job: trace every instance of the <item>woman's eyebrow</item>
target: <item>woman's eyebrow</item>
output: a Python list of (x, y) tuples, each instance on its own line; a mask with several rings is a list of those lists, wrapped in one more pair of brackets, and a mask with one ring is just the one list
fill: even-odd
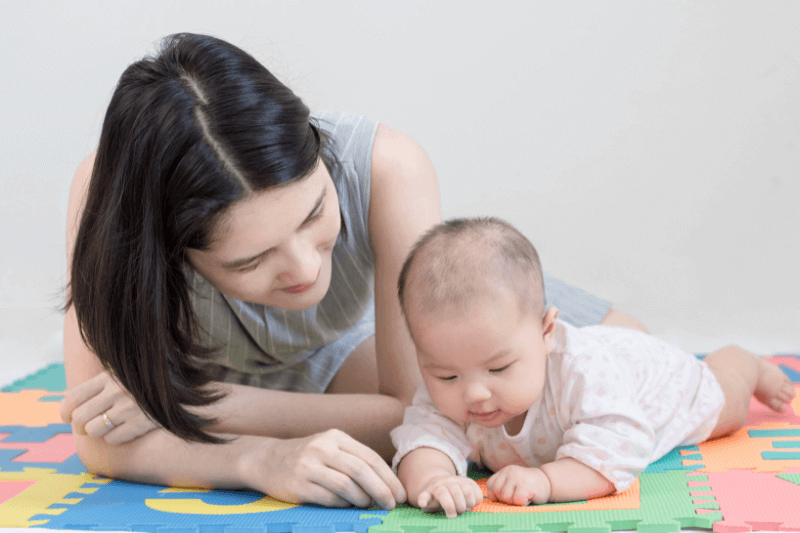
[[(267, 255), (272, 249), (272, 248), (250, 257), (221, 263), (222, 268), (230, 270), (235, 270), (243, 267)], [(307, 216), (301, 224), (301, 227), (307, 224), (313, 217), (315, 212), (319, 209), (323, 202), (327, 192), (327, 185), (321, 193)]]
[(314, 216), (316, 212), (322, 204), (326, 195), (328, 187), (326, 186), (321, 193), (318, 198), (314, 205), (305, 219), (301, 224), (301, 227), (308, 223)]

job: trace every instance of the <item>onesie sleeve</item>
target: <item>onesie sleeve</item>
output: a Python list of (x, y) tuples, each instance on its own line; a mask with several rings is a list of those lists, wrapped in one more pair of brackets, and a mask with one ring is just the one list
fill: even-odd
[(466, 437), (464, 427), (448, 418), (436, 409), (423, 383), (417, 391), (413, 400), (412, 406), (406, 408), (403, 424), (391, 431), (390, 436), (397, 451), (392, 462), (392, 468), (395, 473), (400, 462), (405, 455), (418, 448), (425, 447), (436, 449), (448, 456), (456, 467), (457, 475), (466, 476), (467, 468), (467, 459), (472, 449)]
[(635, 382), (625, 366), (618, 363), (607, 350), (601, 348), (589, 354), (585, 353), (575, 357), (561, 367), (562, 391), (559, 408), (569, 419), (563, 437), (563, 441), (556, 454), (556, 460), (566, 457), (571, 457), (594, 469), (614, 484), (617, 493), (627, 489), (650, 463), (655, 445), (655, 435), (636, 399)]

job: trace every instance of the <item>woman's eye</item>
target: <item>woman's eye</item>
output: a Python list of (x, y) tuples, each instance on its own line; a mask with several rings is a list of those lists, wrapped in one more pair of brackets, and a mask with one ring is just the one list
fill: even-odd
[(312, 216), (307, 219), (306, 224), (307, 225), (312, 223), (318, 220), (323, 217), (324, 211), (324, 204), (321, 204), (317, 210)]
[(239, 268), (239, 272), (246, 273), (254, 270), (260, 265), (261, 261), (259, 260), (258, 260), (247, 266), (240, 269)]
[(488, 370), (492, 373), (501, 373), (506, 370), (512, 365), (510, 364), (509, 364), (502, 367), (494, 369), (492, 369)]

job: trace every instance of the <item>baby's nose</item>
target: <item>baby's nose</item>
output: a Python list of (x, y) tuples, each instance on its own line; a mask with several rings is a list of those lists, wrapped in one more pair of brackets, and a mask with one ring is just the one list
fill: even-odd
[(489, 388), (485, 386), (482, 382), (474, 381), (468, 384), (466, 388), (465, 395), (468, 402), (480, 402), (485, 401), (491, 398), (492, 394)]

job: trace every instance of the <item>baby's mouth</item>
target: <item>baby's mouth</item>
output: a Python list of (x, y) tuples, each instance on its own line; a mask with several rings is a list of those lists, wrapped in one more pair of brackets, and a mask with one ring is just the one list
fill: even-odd
[(470, 411), (469, 412), (470, 417), (480, 422), (481, 421), (491, 420), (491, 419), (500, 414), (501, 411), (499, 409), (495, 409), (497, 410), (480, 412)]

